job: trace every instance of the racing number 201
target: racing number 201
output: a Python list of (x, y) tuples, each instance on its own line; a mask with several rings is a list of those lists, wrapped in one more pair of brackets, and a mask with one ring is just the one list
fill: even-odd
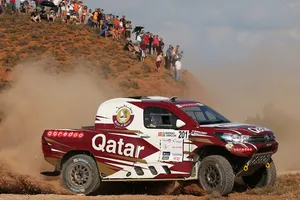
[(188, 138), (188, 132), (186, 131), (179, 131), (179, 136), (177, 137), (183, 139)]

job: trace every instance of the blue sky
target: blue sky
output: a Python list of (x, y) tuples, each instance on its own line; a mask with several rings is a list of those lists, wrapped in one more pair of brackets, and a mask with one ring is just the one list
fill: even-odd
[(188, 0), (184, 1), (180, 0), (83, 0), (91, 8), (99, 7), (104, 9), (106, 13), (111, 13), (121, 15), (126, 15), (127, 18), (132, 20), (133, 24), (145, 26), (147, 30), (162, 36), (166, 44), (180, 45), (185, 52), (184, 67), (192, 70), (200, 67), (209, 67), (222, 65), (222, 63), (243, 62), (263, 46), (270, 45), (274, 48), (288, 49), (294, 52), (300, 52), (300, 0), (192, 0)]
[(268, 44), (300, 52), (300, 0), (228, 0), (224, 1), (220, 0), (145, 0), (85, 0), (84, 2), (92, 8), (99, 7), (104, 9), (106, 13), (112, 13), (125, 16), (133, 21), (134, 25), (144, 25), (148, 31), (162, 35), (166, 43), (175, 45), (178, 44), (183, 47), (185, 54), (184, 64), (187, 68), (194, 69), (200, 66), (217, 66), (225, 62), (242, 62), (263, 45), (264, 46)]

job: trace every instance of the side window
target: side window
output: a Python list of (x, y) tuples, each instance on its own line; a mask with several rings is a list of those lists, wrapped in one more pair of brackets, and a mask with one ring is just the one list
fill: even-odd
[(144, 125), (146, 128), (161, 129), (174, 129), (177, 118), (177, 117), (168, 110), (163, 108), (157, 107), (146, 107), (144, 110)]
[(216, 116), (211, 113), (212, 112), (206, 111), (205, 112), (205, 113), (209, 120), (217, 120)]

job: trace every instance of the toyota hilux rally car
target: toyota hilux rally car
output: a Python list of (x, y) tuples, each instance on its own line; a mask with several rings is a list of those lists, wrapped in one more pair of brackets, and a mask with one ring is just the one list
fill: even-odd
[(76, 193), (83, 194), (90, 194), (97, 190), (102, 182), (111, 181), (153, 181), (174, 180), (181, 181), (198, 180), (200, 187), (209, 192), (217, 191), (222, 195), (226, 195), (232, 191), (236, 177), (241, 177), (246, 185), (251, 188), (274, 185), (276, 178), (276, 168), (271, 157), (279, 148), (272, 131), (263, 127), (245, 124), (233, 123), (209, 107), (199, 102), (183, 100), (179, 100), (175, 97), (168, 98), (152, 96), (147, 97), (141, 96), (137, 97), (116, 98), (103, 102), (98, 109), (94, 126), (86, 127), (79, 129), (55, 129), (45, 130), (42, 136), (42, 148), (45, 160), (56, 167), (54, 172), (45, 172), (44, 175), (60, 175), (65, 187)]

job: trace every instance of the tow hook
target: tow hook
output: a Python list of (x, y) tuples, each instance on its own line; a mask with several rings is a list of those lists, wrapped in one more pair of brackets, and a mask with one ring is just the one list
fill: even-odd
[(265, 166), (267, 169), (270, 168), (270, 163), (266, 163)]
[(248, 171), (248, 164), (246, 164), (243, 168), (243, 169), (245, 172)]

